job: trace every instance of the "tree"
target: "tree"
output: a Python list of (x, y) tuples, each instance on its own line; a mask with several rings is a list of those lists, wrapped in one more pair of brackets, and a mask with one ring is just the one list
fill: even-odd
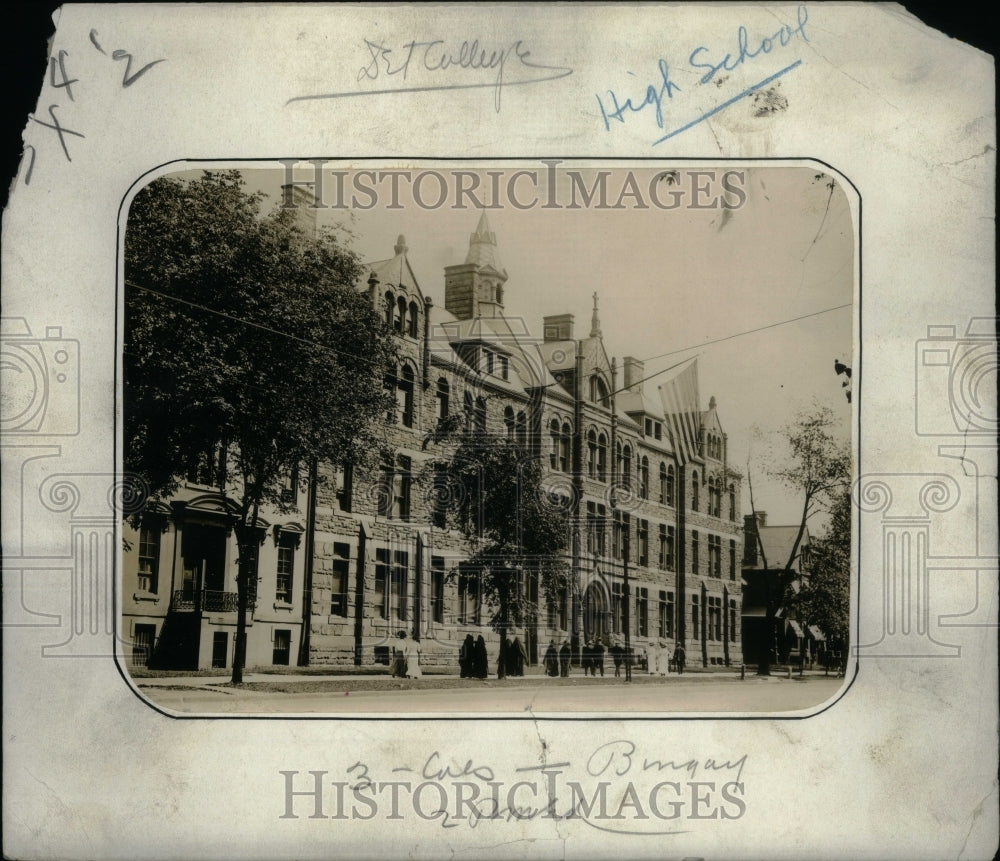
[(263, 195), (246, 192), (239, 172), (206, 172), (198, 179), (158, 178), (134, 198), (125, 233), (124, 428), (124, 468), (142, 479), (152, 499), (167, 498), (177, 490), (179, 478), (204, 465), (205, 456), (218, 457), (211, 477), (226, 505), (239, 547), (237, 643), (233, 665), (233, 683), (241, 683), (245, 656), (245, 628), (261, 506), (290, 510), (282, 491), (289, 476), (320, 461), (364, 460), (377, 449), (373, 420), (389, 406), (382, 380), (395, 355), (394, 341), (365, 295), (353, 289), (361, 268), (355, 256), (326, 234), (306, 234), (290, 209), (262, 213)]
[[(451, 454), (433, 460), (429, 474), (433, 476), (439, 498), (448, 498), (452, 503), (443, 511), (444, 525), (459, 529), (471, 551), (467, 561), (449, 575), (454, 578), (462, 573), (479, 574), (483, 599), (490, 611), (490, 625), (499, 635), (502, 649), (510, 626), (520, 627), (538, 610), (526, 596), (525, 577), (535, 576), (546, 599), (553, 603), (569, 582), (569, 567), (565, 558), (569, 533), (568, 502), (544, 489), (542, 461), (528, 450), (505, 437), (459, 430), (451, 424), (429, 435), (428, 442), (458, 441)], [(500, 660), (500, 677), (505, 674)]]
[(851, 527), (851, 496), (848, 488), (838, 494), (833, 504), (830, 520), (823, 537), (811, 542), (811, 562), (808, 580), (793, 601), (793, 610), (808, 624), (818, 626), (826, 634), (828, 650), (842, 652), (846, 650), (849, 643)]
[[(816, 406), (812, 411), (800, 413), (793, 422), (785, 426), (779, 434), (783, 446), (771, 455), (768, 473), (801, 497), (802, 507), (795, 537), (786, 559), (763, 559), (766, 591), (766, 628), (769, 638), (774, 630), (777, 610), (788, 602), (791, 584), (800, 577), (796, 566), (800, 559), (802, 542), (810, 520), (821, 511), (832, 513), (844, 494), (849, 492), (851, 480), (851, 457), (847, 443), (837, 437), (834, 431), (836, 420), (832, 410), (824, 406)], [(770, 675), (769, 649), (764, 648), (758, 674)], [(751, 484), (751, 507), (756, 518)], [(772, 589), (772, 578), (776, 580)]]

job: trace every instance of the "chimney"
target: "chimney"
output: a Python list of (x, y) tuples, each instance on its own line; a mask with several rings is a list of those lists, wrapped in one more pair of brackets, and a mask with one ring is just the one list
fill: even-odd
[(766, 511), (761, 510), (757, 510), (756, 512), (758, 527), (766, 527), (767, 523), (767, 515)]
[(573, 339), (574, 324), (574, 316), (571, 314), (561, 314), (559, 315), (547, 316), (543, 318), (544, 342), (571, 340)]
[(631, 356), (626, 356), (623, 361), (624, 367), (624, 384), (626, 388), (632, 389), (637, 393), (642, 394), (642, 380), (644, 376), (644, 363), (641, 361)]

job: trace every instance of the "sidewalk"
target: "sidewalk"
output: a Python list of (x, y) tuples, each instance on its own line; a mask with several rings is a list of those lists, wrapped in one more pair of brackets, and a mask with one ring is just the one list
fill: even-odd
[[(286, 672), (244, 672), (244, 683), (285, 685), (290, 684), (327, 683), (376, 682), (380, 681), (390, 684), (399, 681), (384, 673), (359, 674), (355, 673), (340, 673), (333, 670), (327, 674)], [(638, 683), (681, 681), (740, 681), (740, 668), (725, 668), (698, 668), (685, 670), (684, 674), (670, 673), (664, 676), (651, 676), (645, 670), (632, 669), (632, 681)], [(168, 687), (198, 687), (209, 688), (230, 683), (232, 673), (222, 671), (217, 675), (146, 677), (132, 677), (132, 683), (141, 688)], [(520, 677), (509, 677), (510, 683), (549, 681), (555, 683), (566, 682), (558, 677), (547, 677), (541, 668), (531, 667)], [(568, 681), (587, 681), (592, 684), (604, 680), (612, 682), (624, 680), (624, 672), (617, 681), (613, 672), (594, 677), (585, 675), (579, 669), (569, 674)], [(437, 681), (460, 681), (459, 673), (431, 673), (424, 675), (420, 681), (429, 688)], [(745, 681), (789, 679), (786, 668), (773, 668), (770, 677), (759, 677), (748, 667)], [(805, 670), (804, 678), (824, 677), (824, 670)], [(793, 669), (791, 679), (800, 678), (798, 671)], [(495, 671), (487, 679), (497, 681)], [(468, 679), (470, 686), (479, 680)], [(829, 678), (834, 679), (836, 674), (830, 673)]]

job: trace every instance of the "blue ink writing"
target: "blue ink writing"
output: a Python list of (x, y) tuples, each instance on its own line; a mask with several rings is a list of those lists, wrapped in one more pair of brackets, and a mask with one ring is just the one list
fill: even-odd
[(658, 62), (660, 81), (655, 84), (648, 85), (643, 101), (636, 106), (630, 98), (620, 104), (617, 95), (611, 90), (606, 91), (610, 104), (607, 109), (599, 94), (597, 98), (606, 129), (610, 130), (610, 118), (624, 123), (627, 115), (626, 110), (634, 113), (639, 112), (651, 105), (655, 106), (655, 119), (658, 127), (663, 129), (663, 114), (662, 107), (664, 97), (673, 98), (674, 92), (680, 91), (680, 87), (670, 79), (667, 60), (661, 58)]
[(735, 56), (729, 52), (718, 62), (695, 61), (702, 52), (707, 54), (709, 49), (704, 46), (699, 46), (692, 51), (689, 57), (689, 63), (693, 68), (707, 69), (699, 81), (703, 84), (709, 83), (720, 70), (733, 71), (748, 60), (753, 59), (763, 54), (768, 54), (776, 47), (786, 47), (797, 36), (806, 42), (810, 41), (805, 34), (805, 26), (808, 20), (808, 11), (804, 5), (797, 8), (797, 26), (793, 28), (783, 24), (772, 36), (762, 38), (755, 48), (750, 48), (748, 32), (744, 26), (740, 26), (737, 32), (737, 44), (738, 50)]

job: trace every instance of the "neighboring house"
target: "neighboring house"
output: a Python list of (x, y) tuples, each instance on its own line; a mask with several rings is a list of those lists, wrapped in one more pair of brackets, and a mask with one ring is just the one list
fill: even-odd
[[(620, 365), (605, 352), (595, 293), (590, 330), (580, 338), (571, 313), (544, 318), (541, 338), (505, 310), (532, 285), (508, 285), (497, 242), (484, 213), (470, 239), (465, 261), (444, 268), (444, 309), (437, 308), (419, 285), (401, 235), (390, 258), (368, 264), (361, 285), (399, 338), (401, 361), (384, 382), (396, 395), (396, 407), (385, 417), (384, 438), (394, 452), (373, 473), (343, 465), (320, 464), (314, 499), (289, 479), (298, 510), (287, 517), (266, 516), (257, 558), (257, 593), (248, 624), (247, 666), (276, 664), (367, 665), (388, 661), (391, 643), (400, 629), (421, 640), (422, 664), (457, 667), (459, 647), (467, 634), (484, 634), (494, 661), (498, 642), (490, 629), (477, 574), (459, 567), (469, 554), (461, 535), (442, 527), (448, 487), (435, 487), (426, 472), (440, 451), (423, 443), (442, 417), (459, 414), (468, 430), (505, 434), (544, 460), (547, 490), (569, 505), (573, 530), (566, 555), (573, 574), (570, 587), (549, 604), (539, 583), (528, 576), (522, 587), (539, 611), (518, 634), (535, 664), (549, 641), (623, 640), (625, 612), (624, 571), (628, 564), (630, 636), (636, 652), (685, 639), (688, 665), (726, 665), (742, 661), (738, 561), (741, 557), (740, 474), (728, 465), (727, 443), (713, 397), (706, 412), (699, 407), (695, 365), (686, 372), (684, 391), (643, 381), (644, 363), (627, 356)], [(169, 504), (150, 509), (141, 531), (125, 530), (128, 548), (123, 564), (124, 630), (133, 640), (135, 661), (182, 667), (230, 666), (232, 660), (237, 549), (219, 502), (208, 487), (191, 480)], [(678, 433), (684, 421), (690, 437), (681, 456)], [(614, 484), (630, 488), (611, 506)]]
[[(825, 637), (817, 627), (803, 625), (782, 601), (784, 583), (793, 594), (797, 593), (808, 580), (810, 568), (810, 535), (806, 527), (794, 557), (788, 565), (799, 529), (798, 525), (768, 526), (766, 511), (757, 511), (755, 515), (745, 515), (744, 552), (742, 563), (743, 597), (742, 605), (743, 657), (747, 664), (761, 663), (767, 649), (770, 662), (785, 663), (789, 661), (797, 663), (802, 652), (814, 659), (818, 650), (822, 650)], [(774, 624), (768, 631), (767, 610), (769, 602), (773, 606)]]

